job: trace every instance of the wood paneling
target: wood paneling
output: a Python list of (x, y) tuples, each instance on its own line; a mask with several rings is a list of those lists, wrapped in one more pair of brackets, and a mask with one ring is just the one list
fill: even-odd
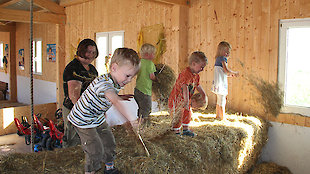
[[(53, 82), (56, 82), (56, 62), (48, 62), (47, 59), (47, 52), (46, 54), (47, 45), (45, 44), (56, 44), (56, 25), (54, 24), (34, 24), (33, 29), (33, 38), (38, 38), (42, 39), (42, 52), (43, 50), (42, 57), (42, 63), (43, 71), (42, 75), (34, 75), (34, 78), (37, 79)], [(16, 63), (17, 75), (19, 75), (29, 77), (30, 55), (30, 25), (28, 24), (21, 23), (17, 23), (16, 28)], [(25, 57), (24, 70), (19, 69), (18, 62), (19, 62), (18, 51), (20, 49), (24, 49), (25, 53), (24, 54)]]
[[(167, 43), (167, 50), (163, 57), (163, 61), (174, 69), (177, 74), (186, 64), (188, 55), (192, 52), (198, 50), (205, 52), (209, 60), (209, 63), (201, 74), (201, 83), (209, 98), (210, 105), (215, 105), (215, 95), (210, 92), (213, 78), (213, 68), (217, 45), (222, 40), (228, 41), (232, 46), (231, 59), (229, 59), (229, 67), (240, 72), (240, 77), (236, 78), (230, 78), (229, 83), (228, 108), (235, 110), (242, 113), (259, 115), (270, 120), (292, 124), (309, 126), (309, 118), (304, 118), (296, 115), (282, 114), (277, 118), (271, 118), (267, 117), (257, 99), (258, 98), (256, 89), (251, 85), (247, 79), (252, 76), (258, 77), (268, 82), (276, 82), (278, 69), (278, 23), (279, 19), (303, 18), (310, 17), (310, 0), (304, 0), (193, 0), (187, 10), (189, 15), (183, 14), (177, 17), (180, 6), (154, 2), (135, 0), (128, 1), (124, 0), (94, 0), (66, 7), (67, 20), (66, 29), (66, 64), (72, 59), (71, 53), (74, 52), (79, 41), (85, 38), (94, 38), (95, 32), (104, 32), (125, 30), (125, 46), (136, 49), (136, 40), (141, 27), (149, 26), (157, 24), (163, 24)], [(126, 86), (124, 93), (132, 93), (134, 86), (134, 82)], [(179, 37), (182, 32), (188, 36), (181, 39)]]

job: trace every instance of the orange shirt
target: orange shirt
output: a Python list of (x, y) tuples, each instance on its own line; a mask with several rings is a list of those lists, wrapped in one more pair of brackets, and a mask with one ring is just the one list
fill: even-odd
[(168, 104), (169, 108), (173, 107), (173, 103), (179, 103), (179, 102), (184, 100), (183, 92), (182, 90), (182, 86), (184, 83), (187, 87), (188, 85), (189, 93), (189, 98), (191, 98), (197, 86), (199, 86), (199, 80), (200, 78), (198, 74), (193, 74), (188, 66), (187, 68), (180, 73), (173, 88), (169, 97)]

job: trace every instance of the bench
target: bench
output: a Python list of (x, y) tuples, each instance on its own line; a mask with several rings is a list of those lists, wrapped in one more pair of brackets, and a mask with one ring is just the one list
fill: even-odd
[(8, 88), (8, 83), (0, 81), (0, 100), (6, 100), (6, 96)]

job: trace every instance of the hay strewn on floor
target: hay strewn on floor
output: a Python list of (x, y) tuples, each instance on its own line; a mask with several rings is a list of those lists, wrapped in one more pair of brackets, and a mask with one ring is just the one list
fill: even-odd
[(252, 172), (250, 173), (253, 174), (292, 174), (290, 170), (286, 167), (280, 166), (274, 163), (270, 162), (269, 163), (265, 162), (263, 163), (262, 163), (256, 166)]
[[(124, 173), (143, 173), (147, 174), (152, 173), (202, 173), (206, 174), (223, 173), (246, 173), (256, 162), (264, 144), (266, 143), (269, 124), (259, 118), (251, 116), (246, 116), (230, 115), (226, 121), (217, 121), (214, 114), (194, 114), (193, 117), (201, 122), (193, 122), (192, 130), (197, 133), (197, 137), (192, 138), (184, 136), (177, 136), (170, 131), (170, 116), (161, 113), (159, 116), (151, 116), (151, 126), (144, 126), (141, 135), (150, 153), (150, 157), (147, 156), (142, 145), (136, 137), (127, 135), (123, 127), (115, 127), (113, 131), (117, 142), (117, 158), (115, 162), (117, 167)], [(84, 159), (84, 154), (79, 146), (74, 148), (60, 149), (50, 152), (45, 152), (26, 154), (10, 154), (0, 158), (0, 173), (83, 173)]]

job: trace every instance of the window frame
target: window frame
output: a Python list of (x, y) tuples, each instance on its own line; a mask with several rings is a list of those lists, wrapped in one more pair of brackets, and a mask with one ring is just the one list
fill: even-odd
[(283, 106), (281, 110), (281, 113), (289, 113), (300, 114), (305, 116), (310, 117), (310, 107), (295, 106), (287, 105), (285, 103), (286, 80), (287, 74), (286, 70), (287, 70), (287, 40), (287, 33), (289, 28), (302, 28), (309, 27), (310, 29), (310, 18), (305, 18), (303, 19), (284, 19), (279, 21), (279, 59), (278, 68), (279, 66), (278, 75), (278, 81), (281, 89), (284, 93), (284, 102)]
[[(121, 36), (122, 38), (122, 46), (120, 47), (124, 47), (124, 37), (125, 33), (124, 30), (119, 31), (103, 32), (99, 32), (95, 34), (97, 46), (98, 46), (99, 52), (98, 58), (96, 60), (95, 65), (97, 70), (99, 74), (100, 75), (106, 73), (107, 71), (105, 67), (103, 71), (101, 71), (101, 68), (97, 67), (98, 64), (98, 66), (103, 63), (99, 63), (99, 61), (104, 60), (104, 65), (105, 63), (105, 56), (112, 55), (113, 55), (114, 50), (112, 50), (112, 40), (113, 36)], [(97, 38), (104, 37), (108, 38), (105, 40), (107, 41), (106, 46), (108, 48), (104, 49), (108, 52), (107, 53), (103, 53), (103, 56), (101, 51), (98, 45), (99, 43)]]

